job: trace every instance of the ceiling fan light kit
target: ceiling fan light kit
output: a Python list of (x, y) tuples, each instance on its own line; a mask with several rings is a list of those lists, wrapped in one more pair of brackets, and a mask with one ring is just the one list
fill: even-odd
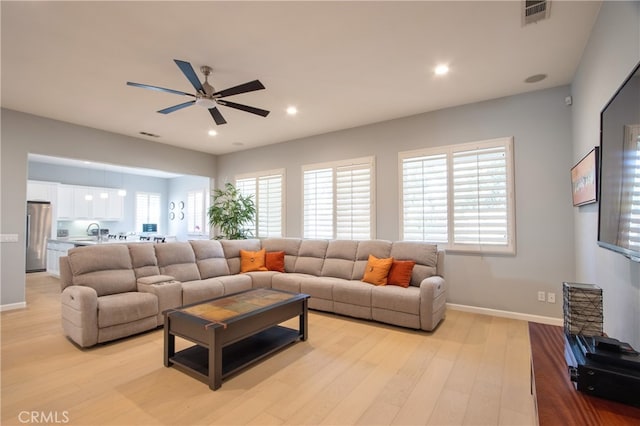
[(217, 125), (225, 124), (226, 121), (218, 109), (217, 105), (225, 106), (265, 117), (269, 114), (269, 111), (254, 107), (224, 100), (223, 98), (244, 93), (265, 89), (265, 87), (259, 80), (255, 80), (245, 83), (220, 91), (216, 92), (214, 88), (208, 81), (208, 77), (212, 72), (212, 68), (208, 66), (201, 66), (200, 71), (205, 75), (205, 82), (201, 83), (192, 66), (189, 62), (174, 59), (174, 61), (195, 89), (195, 94), (188, 93), (172, 89), (131, 82), (127, 82), (127, 85), (163, 92), (192, 97), (196, 99), (156, 111), (163, 114), (168, 114), (193, 105), (197, 105), (208, 109), (213, 119)]

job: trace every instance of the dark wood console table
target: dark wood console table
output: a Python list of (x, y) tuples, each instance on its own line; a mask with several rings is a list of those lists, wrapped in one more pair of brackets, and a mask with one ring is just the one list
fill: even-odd
[(577, 425), (581, 426), (594, 425), (612, 426), (617, 425), (640, 425), (640, 408), (635, 407), (600, 398), (589, 396), (576, 390), (569, 378), (568, 369), (564, 356), (564, 342), (563, 331), (561, 327), (529, 322), (529, 330), (531, 349), (532, 377), (532, 393), (536, 401), (536, 406), (538, 421), (541, 426), (552, 425)]

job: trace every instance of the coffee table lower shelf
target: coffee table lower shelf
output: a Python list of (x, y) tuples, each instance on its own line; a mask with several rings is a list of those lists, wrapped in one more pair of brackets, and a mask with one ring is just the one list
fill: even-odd
[[(282, 326), (275, 326), (222, 348), (222, 380), (279, 350), (301, 339), (300, 331)], [(209, 367), (208, 363), (209, 349), (199, 345), (194, 345), (175, 354), (170, 360), (173, 365), (187, 374), (205, 383), (209, 383)]]

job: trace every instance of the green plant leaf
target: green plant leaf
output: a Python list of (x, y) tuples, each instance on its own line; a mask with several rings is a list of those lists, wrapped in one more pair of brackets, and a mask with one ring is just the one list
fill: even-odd
[(214, 189), (213, 202), (208, 211), (209, 223), (212, 226), (217, 227), (221, 234), (215, 238), (238, 239), (245, 239), (253, 236), (250, 230), (245, 228), (246, 225), (254, 222), (256, 210), (252, 195), (243, 196), (239, 190), (231, 183), (226, 183), (224, 189)]

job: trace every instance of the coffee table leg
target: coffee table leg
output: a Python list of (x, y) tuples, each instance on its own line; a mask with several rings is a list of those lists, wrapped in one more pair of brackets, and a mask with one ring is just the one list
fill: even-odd
[(164, 330), (164, 365), (168, 367), (173, 364), (170, 360), (175, 354), (175, 336), (170, 331), (170, 318), (168, 315), (165, 317)]
[(308, 332), (308, 320), (307, 322), (308, 306), (307, 299), (303, 299), (303, 313), (300, 315), (299, 319), (300, 321), (299, 328), (302, 342), (307, 340)]
[(209, 373), (209, 385), (210, 389), (215, 390), (220, 389), (222, 382), (222, 352), (221, 341), (217, 338), (216, 333), (217, 328), (211, 328), (209, 331), (209, 352), (208, 357)]

